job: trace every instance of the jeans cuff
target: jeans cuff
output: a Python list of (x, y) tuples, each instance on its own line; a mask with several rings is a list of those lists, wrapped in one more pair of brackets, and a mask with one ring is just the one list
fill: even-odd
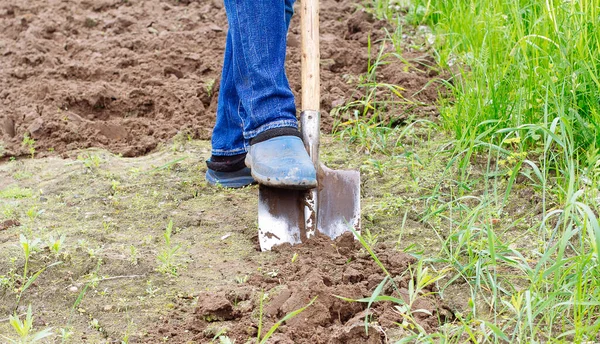
[(213, 156), (209, 159), (206, 162), (208, 168), (214, 171), (221, 172), (233, 172), (238, 171), (246, 167), (245, 164), (245, 160), (246, 154), (238, 154), (238, 155), (222, 157), (224, 156)]
[(247, 148), (245, 147), (241, 147), (243, 148), (238, 148), (229, 150), (217, 149), (213, 149), (211, 150), (211, 154), (215, 156), (233, 156), (235, 155), (247, 153)]
[(250, 141), (250, 146), (270, 139), (275, 137), (284, 136), (294, 136), (298, 137), (302, 140), (302, 136), (300, 132), (297, 128), (287, 127), (278, 128), (270, 129), (261, 133), (256, 136)]
[(297, 129), (298, 125), (297, 120), (286, 119), (268, 123), (263, 125), (256, 129), (251, 131), (244, 132), (244, 138), (248, 139), (248, 140), (253, 138), (258, 135), (268, 130), (278, 128), (289, 127)]

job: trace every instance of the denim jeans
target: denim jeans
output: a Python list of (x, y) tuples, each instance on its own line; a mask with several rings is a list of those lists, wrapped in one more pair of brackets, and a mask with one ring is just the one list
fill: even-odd
[(295, 0), (224, 0), (229, 25), (218, 102), (216, 123), (213, 130), (212, 141), (212, 156), (231, 156), (246, 153), (250, 139), (269, 129), (285, 127), (297, 128), (296, 110), (294, 98), (285, 73), (286, 39), (289, 23), (293, 14), (293, 4)]

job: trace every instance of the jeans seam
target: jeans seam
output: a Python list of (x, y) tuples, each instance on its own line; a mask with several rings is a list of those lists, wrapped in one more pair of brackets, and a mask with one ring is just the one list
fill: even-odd
[[(248, 103), (249, 110), (245, 106), (244, 108), (247, 114), (252, 118), (254, 113), (253, 109), (254, 89), (252, 84), (250, 81), (250, 90), (251, 94), (249, 104)], [(246, 69), (250, 68), (247, 58), (246, 54), (248, 53), (244, 43), (242, 38), (240, 40), (240, 45), (245, 46), (242, 50), (242, 56), (243, 62), (246, 68)], [(243, 27), (241, 24), (237, 3), (236, 3), (234, 7), (235, 15), (235, 19), (238, 28)], [(243, 75), (240, 68), (240, 66), (238, 63), (238, 71), (240, 75)], [(241, 35), (238, 31), (237, 35), (241, 38)], [(236, 91), (239, 96), (239, 92), (237, 92), (237, 86)], [(241, 101), (241, 95), (240, 97), (240, 103)], [(246, 127), (244, 123), (244, 128)], [(235, 56), (235, 51), (234, 54)]]

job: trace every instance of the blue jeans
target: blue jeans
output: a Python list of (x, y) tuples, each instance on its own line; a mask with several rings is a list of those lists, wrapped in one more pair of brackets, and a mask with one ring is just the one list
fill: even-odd
[(250, 139), (269, 129), (287, 127), (297, 128), (296, 110), (294, 98), (285, 73), (286, 39), (289, 23), (293, 14), (293, 4), (295, 0), (224, 0), (229, 25), (218, 102), (216, 123), (213, 130), (212, 141), (212, 156), (231, 156), (246, 153)]

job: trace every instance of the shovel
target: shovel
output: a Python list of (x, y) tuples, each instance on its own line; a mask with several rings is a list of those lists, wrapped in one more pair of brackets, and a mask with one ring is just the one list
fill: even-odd
[(360, 225), (360, 175), (358, 171), (334, 170), (328, 168), (319, 162), (320, 118), (319, 108), (320, 100), (320, 90), (319, 15), (318, 0), (302, 0), (301, 9), (302, 53), (302, 111), (300, 121), (302, 136), (305, 147), (317, 170), (318, 188), (306, 191), (275, 188), (261, 185), (259, 189), (258, 221), (260, 246), (262, 251), (270, 250), (273, 246), (285, 243), (295, 244), (303, 242), (319, 231), (333, 239), (350, 230), (350, 225), (358, 232)]

